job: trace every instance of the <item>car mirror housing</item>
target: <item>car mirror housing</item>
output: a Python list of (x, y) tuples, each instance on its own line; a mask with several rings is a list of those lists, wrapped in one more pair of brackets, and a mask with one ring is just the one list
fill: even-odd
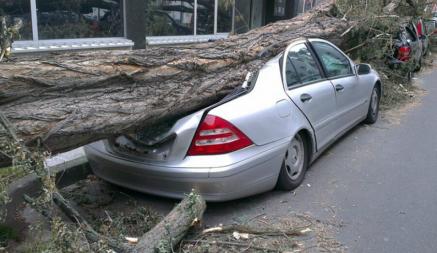
[(368, 64), (359, 64), (356, 66), (358, 75), (365, 75), (370, 74), (371, 70), (371, 66)]

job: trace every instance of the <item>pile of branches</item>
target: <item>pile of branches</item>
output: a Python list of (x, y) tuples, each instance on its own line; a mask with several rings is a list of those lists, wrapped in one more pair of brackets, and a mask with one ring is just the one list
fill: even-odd
[(339, 0), (337, 3), (342, 13), (345, 13), (345, 18), (349, 17), (354, 20), (358, 21), (351, 26), (343, 36), (348, 38), (341, 46), (349, 56), (357, 62), (361, 62), (370, 63), (378, 72), (382, 79), (384, 87), (383, 99), (381, 100), (382, 108), (388, 109), (398, 105), (406, 101), (414, 95), (415, 87), (411, 85), (411, 73), (415, 68), (411, 62), (403, 64), (398, 68), (390, 68), (387, 63), (389, 58), (395, 55), (393, 44), (394, 39), (400, 30), (401, 25), (410, 22), (415, 23), (416, 18), (421, 17), (425, 17), (431, 13), (425, 13), (426, 9), (430, 10), (433, 4), (437, 3), (437, 1), (413, 0), (405, 0), (407, 1), (396, 0), (388, 2), (383, 0), (377, 0), (365, 1), (365, 5), (360, 1), (353, 1)]

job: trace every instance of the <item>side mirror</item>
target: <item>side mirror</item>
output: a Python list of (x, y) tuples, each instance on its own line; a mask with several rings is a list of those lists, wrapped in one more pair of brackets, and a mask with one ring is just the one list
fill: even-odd
[(370, 74), (371, 70), (371, 66), (368, 64), (359, 64), (356, 66), (358, 75), (365, 75)]

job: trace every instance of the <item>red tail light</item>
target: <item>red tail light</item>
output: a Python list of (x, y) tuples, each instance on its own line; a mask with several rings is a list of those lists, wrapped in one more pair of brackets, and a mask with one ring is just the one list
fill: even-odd
[(406, 46), (403, 46), (399, 48), (398, 53), (398, 60), (403, 61), (408, 61), (410, 59), (410, 55), (411, 51), (410, 47)]
[(201, 155), (212, 155), (228, 153), (244, 148), (253, 144), (253, 143), (246, 135), (233, 125), (227, 121), (217, 116), (211, 115), (207, 115), (201, 123), (198, 128), (187, 153), (188, 156)]

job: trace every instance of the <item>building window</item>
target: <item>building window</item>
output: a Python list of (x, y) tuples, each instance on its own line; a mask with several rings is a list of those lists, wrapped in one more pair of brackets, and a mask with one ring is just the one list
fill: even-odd
[(274, 7), (274, 16), (277, 17), (284, 17), (285, 15), (285, 0), (275, 0)]
[(32, 26), (31, 15), (30, 0), (1, 0), (0, 11), (0, 16), (6, 16), (6, 22), (10, 25), (14, 23), (14, 18), (20, 18), (23, 22), (23, 26), (20, 31), (20, 38), (17, 40), (32, 40)]
[(222, 33), (232, 32), (232, 20), (233, 12), (234, 0), (219, 0), (218, 3), (217, 32)]
[(86, 38), (113, 37), (123, 37), (123, 21), (122, 0), (37, 0), (37, 18), (39, 39), (63, 39)]
[(235, 33), (244, 33), (251, 29), (252, 0), (237, 0), (235, 4), (235, 27), (234, 29)]
[(214, 34), (214, 25), (215, 5), (215, 0), (203, 0), (201, 1), (197, 0), (197, 29), (196, 33), (199, 34)]
[(146, 11), (146, 36), (157, 36), (180, 35), (193, 35), (194, 31), (194, 0), (183, 1), (177, 0), (147, 0)]
[(304, 8), (303, 12), (306, 12), (312, 9), (315, 4), (315, 0), (304, 0)]
[(211, 35), (217, 33), (227, 33), (232, 31), (234, 6), (235, 0), (144, 0), (146, 3), (146, 36), (166, 36), (189, 35)]

